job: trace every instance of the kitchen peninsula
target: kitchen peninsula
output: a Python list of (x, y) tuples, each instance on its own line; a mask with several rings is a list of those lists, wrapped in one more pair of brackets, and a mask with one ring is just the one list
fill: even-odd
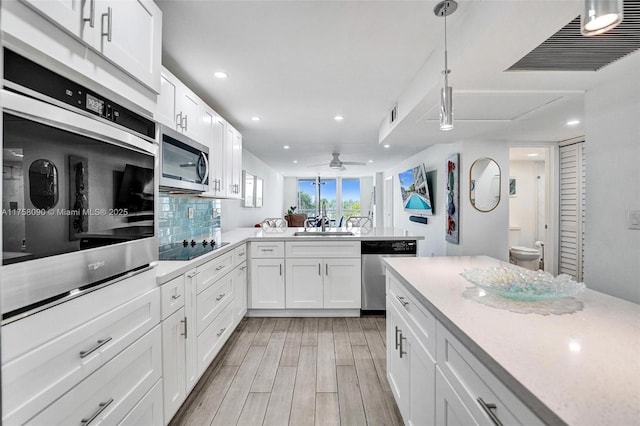
[[(582, 308), (563, 315), (533, 313), (523, 314), (484, 305), (462, 295), (468, 288), (474, 286), (459, 275), (467, 269), (509, 265), (495, 259), (482, 257), (387, 258), (387, 342), (395, 338), (389, 329), (395, 327), (402, 343), (399, 350), (409, 356), (399, 357), (397, 347), (387, 345), (388, 373), (391, 385), (404, 419), (435, 419), (437, 424), (450, 424), (453, 414), (463, 423), (484, 424), (494, 417), (506, 424), (632, 425), (640, 423), (640, 307), (636, 304), (588, 289), (573, 298), (582, 303)], [(404, 380), (412, 381), (421, 374), (418, 369), (403, 380), (401, 358), (410, 360), (415, 346), (424, 348), (424, 358), (430, 360), (431, 387), (435, 384), (435, 401), (431, 401), (431, 412), (425, 412), (426, 400), (413, 407), (411, 391), (403, 393)]]

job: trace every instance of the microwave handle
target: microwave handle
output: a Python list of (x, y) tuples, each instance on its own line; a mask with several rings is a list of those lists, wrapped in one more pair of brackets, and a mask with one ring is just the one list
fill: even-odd
[(205, 164), (205, 172), (203, 177), (201, 177), (202, 183), (203, 183), (208, 179), (209, 175), (209, 165), (207, 157), (204, 152), (201, 152), (200, 155)]

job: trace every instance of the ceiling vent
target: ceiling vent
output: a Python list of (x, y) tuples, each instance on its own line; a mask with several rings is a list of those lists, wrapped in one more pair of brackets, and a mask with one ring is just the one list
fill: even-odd
[(624, 8), (624, 19), (619, 25), (603, 35), (588, 37), (582, 35), (580, 29), (580, 16), (576, 18), (514, 64), (506, 71), (596, 71), (640, 48), (640, 1), (625, 1)]

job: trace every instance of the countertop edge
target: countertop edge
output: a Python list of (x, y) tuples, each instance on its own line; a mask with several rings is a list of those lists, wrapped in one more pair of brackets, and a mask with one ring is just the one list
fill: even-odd
[(494, 375), (527, 407), (532, 410), (537, 417), (546, 424), (561, 425), (566, 425), (568, 424), (546, 405), (534, 394), (512, 376), (509, 372), (496, 361), (460, 328), (456, 325), (434, 305), (418, 290), (396, 269), (383, 258), (386, 267), (392, 270), (394, 274), (416, 299), (424, 305), (445, 327), (456, 338)]

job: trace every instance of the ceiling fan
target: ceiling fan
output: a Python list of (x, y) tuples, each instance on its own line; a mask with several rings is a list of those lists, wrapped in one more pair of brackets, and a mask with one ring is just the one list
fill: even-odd
[(311, 167), (315, 167), (327, 165), (332, 169), (342, 170), (346, 170), (345, 165), (351, 165), (366, 166), (367, 164), (366, 162), (344, 161), (339, 160), (340, 153), (332, 153), (333, 157), (329, 163), (325, 163), (308, 166)]

